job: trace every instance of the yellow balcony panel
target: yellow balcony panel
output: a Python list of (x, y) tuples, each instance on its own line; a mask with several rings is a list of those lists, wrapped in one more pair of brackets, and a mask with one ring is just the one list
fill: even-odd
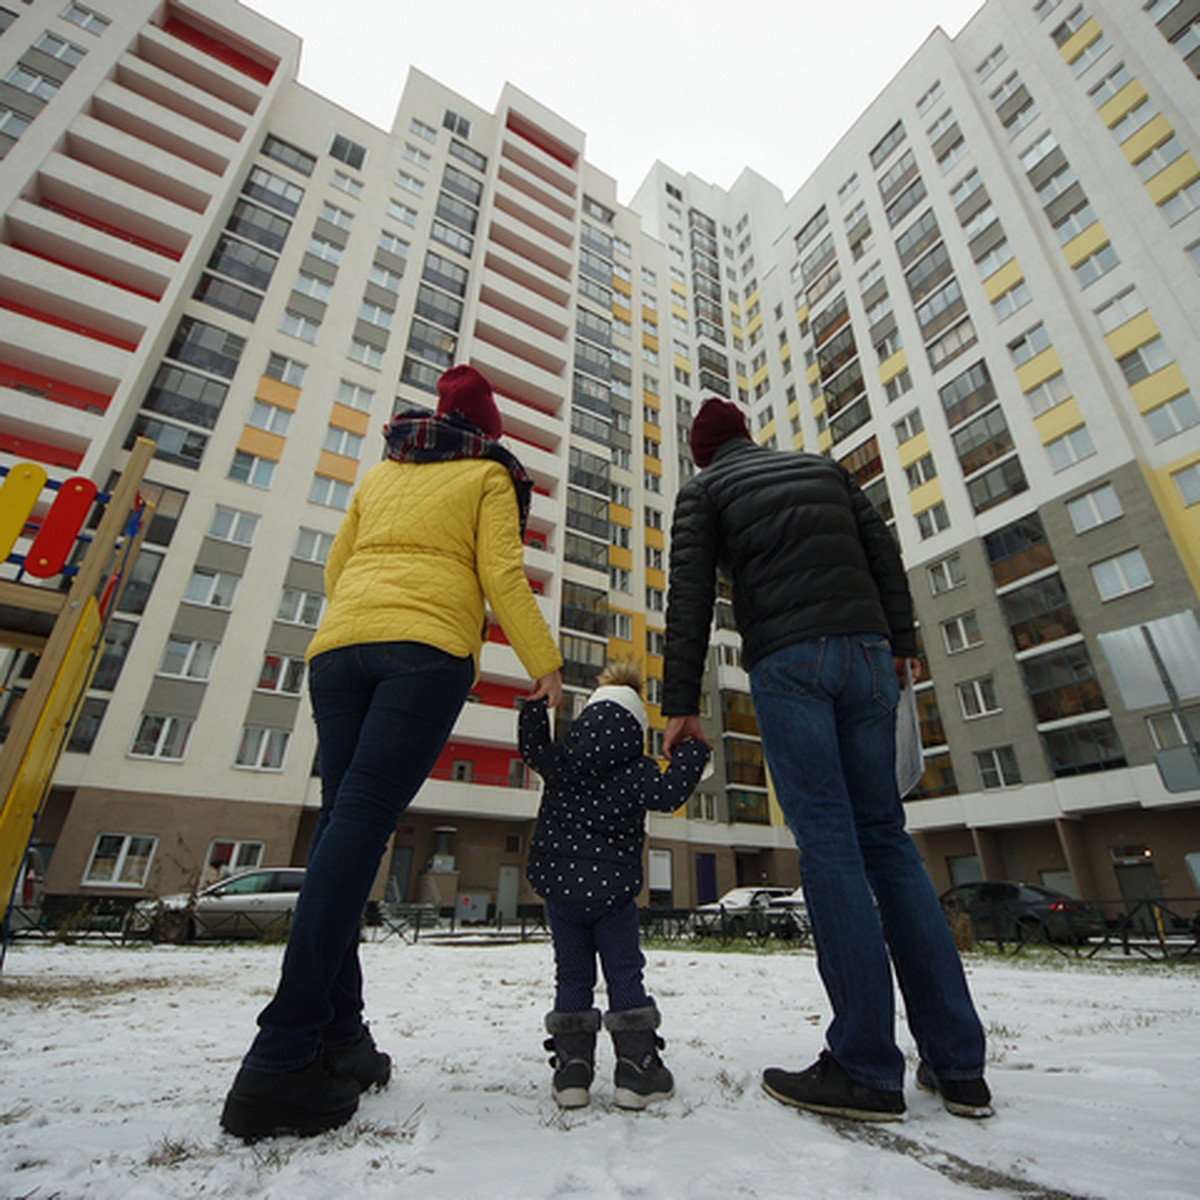
[(285, 442), (282, 436), (248, 426), (243, 429), (236, 448), (244, 453), (275, 462), (280, 460)]
[(769, 365), (765, 364), (751, 376), (751, 382), (752, 386), (756, 387), (769, 378)]
[(1130, 163), (1137, 162), (1154, 147), (1164, 140), (1173, 132), (1173, 128), (1164, 116), (1160, 113), (1153, 118), (1123, 142), (1121, 148)]
[(780, 360), (785, 363), (791, 359), (791, 347), (789, 342), (784, 342), (780, 347), (779, 354)]
[(1106, 335), (1105, 340), (1114, 358), (1120, 358), (1159, 335), (1159, 330), (1149, 311), (1144, 311), (1116, 328)]
[(1042, 444), (1046, 445), (1074, 429), (1082, 426), (1085, 422), (1076, 399), (1071, 397), (1035, 418), (1034, 424)]
[(818, 436), (817, 452), (822, 454), (828, 451), (832, 445), (832, 432), (827, 429), (820, 432)]
[(632, 297), (632, 286), (630, 282), (617, 276), (613, 276), (612, 281), (612, 287), (614, 291), (626, 297)]
[(940, 478), (935, 477), (909, 493), (909, 499), (912, 512), (916, 515), (927, 510), (943, 500), (944, 496)]
[(989, 301), (993, 301), (1001, 295), (1008, 291), (1024, 277), (1023, 271), (1017, 259), (1010, 260), (983, 281), (983, 288)]
[(743, 309), (741, 304), (735, 299), (730, 299), (728, 302), (730, 312), (740, 320)]
[(798, 397), (790, 402), (787, 409), (787, 414), (790, 419), (794, 419), (799, 417), (800, 409), (800, 402)]
[(329, 424), (364, 437), (369, 431), (371, 420), (371, 414), (336, 402), (332, 405)]
[(796, 320), (798, 325), (803, 325), (807, 320), (810, 309), (807, 301), (800, 305), (796, 311)]
[(644, 469), (647, 473), (661, 477), (663, 473), (662, 459), (647, 456), (643, 456), (643, 465)]
[(665, 589), (667, 585), (665, 571), (659, 569), (647, 567), (645, 573), (645, 580), (647, 586), (661, 589)]
[(1068, 265), (1074, 267), (1109, 242), (1109, 238), (1101, 222), (1096, 221), (1063, 245), (1062, 250)]
[(681, 297), (686, 301), (686, 286), (678, 281), (672, 280), (670, 287), (672, 293)]
[(902, 467), (906, 468), (930, 450), (927, 432), (923, 430), (900, 445), (899, 450), (899, 460)]
[(327, 451), (322, 451), (318, 458), (316, 469), (317, 474), (335, 479), (352, 485), (355, 481), (359, 464), (357, 460)]
[(735, 382), (741, 390), (748, 390), (749, 385), (749, 381), (746, 376), (739, 373), (735, 377)]
[(673, 353), (673, 365), (680, 370), (687, 372), (691, 370), (691, 361), (686, 357), (677, 353)]
[(819, 364), (815, 361), (808, 369), (806, 373), (806, 379), (809, 384), (814, 384), (819, 380), (820, 374)]
[(255, 389), (255, 398), (290, 411), (296, 410), (301, 392), (299, 388), (287, 384), (268, 376), (261, 376)]
[(632, 551), (628, 548), (610, 545), (608, 549), (608, 562), (610, 566), (631, 570), (633, 565)]
[(1090, 18), (1058, 48), (1064, 60), (1068, 63), (1073, 62), (1085, 48), (1100, 35), (1101, 29), (1095, 18)]
[(776, 421), (773, 419), (760, 429), (757, 440), (761, 445), (769, 440), (776, 434)]
[[(674, 297), (672, 297), (671, 311), (673, 316), (677, 317), (684, 321), (688, 320), (688, 313), (685, 305), (682, 300), (678, 300)], [(656, 321), (658, 316), (654, 315), (650, 319)]]
[(1143, 465), (1143, 472), (1162, 516), (1169, 536), (1187, 571), (1194, 590), (1200, 592), (1200, 505), (1185, 506), (1176, 481), (1171, 476), (1200, 463), (1200, 454), (1193, 453), (1173, 461), (1156, 471)]
[(1105, 125), (1110, 128), (1147, 96), (1146, 89), (1134, 78), (1125, 85), (1099, 108), (1098, 112)]
[(1051, 376), (1061, 371), (1061, 364), (1055, 348), (1050, 346), (1017, 368), (1015, 372), (1018, 385), (1023, 393), (1027, 393)]
[(648, 333), (643, 333), (642, 340), (643, 347), (652, 351), (657, 352), (659, 348), (658, 338)]
[(760, 310), (754, 317), (745, 327), (746, 336), (750, 336), (763, 326), (763, 317)]
[(827, 408), (827, 398), (823, 392), (812, 399), (812, 412), (814, 417), (818, 417), (825, 413)]
[(1163, 170), (1154, 175), (1145, 185), (1147, 191), (1153, 201), (1157, 204), (1191, 182), (1200, 174), (1200, 170), (1190, 153), (1185, 153)]
[(647, 526), (644, 530), (645, 545), (650, 548), (665, 549), (665, 532), (664, 530)]
[(744, 304), (746, 309), (749, 310), (759, 299), (759, 289), (755, 288), (751, 295), (745, 299)]
[(631, 324), (632, 317), (631, 308), (614, 301), (612, 305), (612, 312), (613, 316), (627, 324)]
[(643, 432), (646, 437), (652, 441), (659, 443), (662, 441), (662, 431), (660, 426), (643, 422)]
[(1130, 386), (1130, 392), (1139, 413), (1143, 413), (1188, 390), (1188, 383), (1177, 363), (1172, 363)]
[(631, 528), (633, 523), (633, 510), (626, 506), (610, 502), (608, 512), (608, 518), (610, 523), (622, 526), (626, 528)]
[(658, 394), (643, 390), (643, 403), (646, 408), (656, 411), (661, 411), (661, 401)]
[(879, 376), (881, 384), (885, 385), (907, 368), (907, 359), (905, 349), (900, 349), (883, 361), (879, 366)]
[(803, 449), (804, 445), (804, 436), (802, 431), (798, 431), (792, 435), (791, 443), (792, 449), (798, 451)]

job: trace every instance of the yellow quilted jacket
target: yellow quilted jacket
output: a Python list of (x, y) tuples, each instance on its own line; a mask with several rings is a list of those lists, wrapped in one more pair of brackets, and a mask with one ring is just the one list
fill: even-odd
[(431, 645), (458, 657), (473, 656), (478, 674), (485, 599), (532, 680), (560, 668), (562, 660), (525, 577), (515, 489), (506, 468), (496, 461), (471, 458), (444, 462), (418, 463), (381, 462), (368, 471), (355, 492), (324, 567), (327, 610), (309, 646), (307, 658), (331, 649), (364, 642), (413, 641)]

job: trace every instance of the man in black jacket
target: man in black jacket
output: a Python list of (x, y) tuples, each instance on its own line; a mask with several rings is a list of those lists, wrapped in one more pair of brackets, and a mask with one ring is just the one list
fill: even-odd
[(824, 1052), (805, 1071), (766, 1070), (762, 1083), (772, 1097), (803, 1109), (867, 1120), (898, 1120), (904, 1112), (904, 1057), (894, 1038), (893, 964), (904, 997), (907, 1017), (920, 1057), (917, 1086), (940, 1094), (946, 1109), (961, 1116), (990, 1116), (983, 1030), (970, 997), (957, 951), (921, 859), (907, 833), (895, 776), (895, 714), (905, 668), (918, 668), (912, 602), (900, 556), (883, 521), (843, 467), (819, 455), (764, 450), (751, 440), (743, 415), (734, 404), (709, 398), (696, 416), (691, 435), (692, 455), (701, 470), (678, 493), (672, 525), (663, 702), (666, 754), (687, 737), (702, 736), (697, 713), (719, 567), (732, 579), (734, 610), (762, 743), (778, 801), (801, 851), (801, 870), (819, 968), (833, 1011)]

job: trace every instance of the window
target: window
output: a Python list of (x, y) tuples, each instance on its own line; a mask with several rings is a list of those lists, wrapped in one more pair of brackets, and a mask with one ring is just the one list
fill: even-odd
[(1125, 63), (1121, 62), (1109, 71), (1101, 81), (1090, 88), (1088, 94), (1095, 106), (1099, 108), (1115, 95), (1132, 80), (1132, 76)]
[(363, 441), (363, 436), (332, 425), (327, 428), (323, 446), (326, 451), (358, 460), (360, 458)]
[(212, 665), (217, 649), (217, 644), (173, 635), (168, 638), (158, 669), (158, 675), (199, 680), (208, 680)]
[(18, 63), (5, 78), (6, 83), (43, 101), (49, 101), (56, 93), (60, 85), (59, 81), (31, 70)]
[(1153, 581), (1140, 550), (1135, 549), (1091, 565), (1090, 570), (1101, 600), (1106, 601), (1152, 586)]
[(297, 559), (323, 565), (326, 561), (334, 539), (334, 534), (327, 532), (301, 527), (298, 532), (297, 540), (293, 555)]
[(911, 491), (936, 478), (937, 474), (931, 454), (925, 454), (904, 468), (909, 490)]
[(305, 661), (303, 657), (292, 657), (268, 652), (264, 658), (259, 677), (255, 686), (256, 690), (288, 695), (298, 695), (302, 692), (305, 669)]
[(1190, 506), (1200, 503), (1200, 464), (1193, 464), (1173, 473), (1171, 477), (1179, 492), (1185, 506)]
[(932, 594), (939, 595), (965, 584), (966, 578), (959, 554), (955, 553), (928, 566), (926, 570)]
[(1055, 777), (1071, 776), (1125, 766), (1126, 760), (1120, 740), (1109, 718), (1042, 734), (1043, 745)]
[(301, 271), (293, 287), (293, 291), (322, 303), (327, 302), (331, 294), (332, 286), (330, 282), (306, 272)]
[(402, 157), (406, 160), (413, 163), (417, 166), (423, 168), (428, 168), (431, 161), (431, 156), (420, 148), (406, 142), (402, 151)]
[(255, 428), (276, 434), (280, 436), (285, 436), (290, 425), (291, 414), (287, 409), (261, 401), (255, 400), (252, 405), (251, 411), (247, 419), (247, 424)]
[(401, 258), (407, 259), (409, 248), (409, 243), (401, 238), (387, 231), (382, 231), (378, 243), (379, 249)]
[(982, 643), (983, 639), (974, 611), (969, 611), (942, 623), (940, 627), (947, 653), (954, 654), (971, 648)]
[(1110, 44), (1105, 36), (1101, 33), (1088, 43), (1070, 63), (1072, 70), (1076, 77), (1080, 76), (1110, 49)]
[(1073, 270), (1082, 287), (1086, 287), (1119, 264), (1120, 260), (1110, 243), (1105, 244), (1075, 265)]
[(0, 105), (0, 134), (17, 140), (29, 127), (32, 122), (30, 118), (9, 108), (4, 105)]
[(319, 474), (314, 474), (308, 499), (311, 503), (344, 511), (348, 508), (353, 489), (352, 483)]
[(908, 392), (913, 386), (909, 370), (905, 367), (885, 385), (885, 392), (888, 402), (892, 402), (900, 396)]
[(373, 390), (343, 379), (340, 383), (336, 398), (337, 403), (345, 405), (358, 411), (370, 412), (371, 407), (374, 396)]
[(442, 126), (458, 137), (469, 139), (471, 132), (471, 121), (467, 118), (456, 113), (450, 109), (446, 109), (443, 115)]
[(235, 759), (236, 765), (265, 770), (282, 770), (287, 746), (290, 735), (289, 730), (250, 726), (245, 726)]
[(662, 589), (647, 586), (645, 594), (646, 604), (648, 610), (656, 612), (662, 612), (665, 607), (665, 594)]
[(359, 318), (363, 321), (382, 329), (390, 330), (394, 314), (394, 310), (385, 306), (365, 301), (360, 306)]
[(402, 282), (402, 275), (378, 263), (373, 263), (369, 275), (370, 282), (391, 292), (398, 293)]
[(1067, 502), (1066, 508), (1075, 531), (1078, 535), (1123, 516), (1123, 509), (1115, 491), (1111, 484), (1105, 484)]
[(1007, 53), (1003, 46), (999, 45), (980, 62), (976, 69), (977, 73), (981, 81), (987, 79), (1007, 58)]
[(254, 514), (220, 505), (216, 505), (207, 536), (247, 547), (252, 545), (260, 518)]
[(1195, 180), (1160, 201), (1159, 207), (1169, 224), (1173, 225), (1200, 207), (1200, 180)]
[(422, 196), (425, 188), (425, 182), (403, 171), (398, 171), (395, 180), (396, 184), (403, 189), (416, 196)]
[(252, 167), (242, 190), (244, 194), (289, 216), (294, 215), (297, 211), (304, 194), (303, 188), (261, 167)]
[(1155, 338), (1118, 359), (1117, 363), (1130, 386), (1171, 364), (1174, 360), (1160, 336)]
[(1143, 99), (1116, 122), (1111, 128), (1114, 135), (1122, 144), (1159, 114), (1148, 99)]
[(1129, 287), (1096, 309), (1096, 315), (1102, 330), (1107, 334), (1144, 312), (1146, 308), (1135, 288)]
[(307, 253), (321, 260), (336, 266), (341, 262), (342, 247), (319, 236), (313, 234), (306, 249)]
[(1002, 322), (1031, 301), (1031, 294), (1027, 284), (1023, 279), (996, 298), (991, 304), (998, 320)]
[(194, 721), (190, 718), (145, 713), (142, 717), (129, 752), (129, 756), (155, 758), (178, 761), (184, 758)]
[(233, 608), (240, 577), (227, 573), (214, 571), (203, 568), (195, 568), (183, 596), (184, 602), (226, 610)]
[(1172, 133), (1134, 163), (1135, 170), (1142, 181), (1146, 182), (1179, 158), (1186, 152), (1175, 133)]
[(373, 369), (379, 369), (383, 361), (384, 351), (373, 344), (358, 338), (352, 338), (347, 356), (351, 359)]
[(1079, 427), (1048, 443), (1046, 447), (1054, 471), (1060, 471), (1095, 453), (1095, 447), (1085, 425)]
[(414, 117), (410, 122), (410, 131), (430, 143), (436, 143), (438, 129)]
[(1144, 413), (1144, 418), (1156, 441), (1161, 442), (1185, 430), (1200, 424), (1200, 407), (1190, 392), (1185, 392)]
[(236, 451), (227, 478), (266, 490), (270, 488), (277, 462), (240, 451)]
[(297, 361), (276, 353), (270, 353), (264, 375), (297, 388), (302, 387), (307, 369), (306, 365)]
[(1058, 371), (1025, 394), (1033, 414), (1037, 416), (1069, 398), (1072, 393), (1063, 373)]
[(608, 612), (608, 637), (627, 642), (632, 640), (632, 618), (628, 614), (616, 612)]
[(61, 15), (66, 19), (88, 32), (98, 36), (110, 25), (110, 19), (80, 4), (71, 2)]
[(1014, 252), (1006, 239), (994, 247), (977, 260), (976, 264), (981, 277), (985, 279), (989, 277), (1014, 258)]
[(1010, 745), (982, 751), (978, 751), (974, 754), (982, 789), (987, 790), (1017, 786), (1022, 782), (1014, 750)]
[(324, 597), (319, 593), (314, 593), (292, 588), (284, 588), (276, 615), (276, 620), (284, 623), (301, 625), (307, 627), (314, 627), (318, 624), (324, 608)]
[(356, 170), (361, 170), (366, 156), (366, 148), (346, 137), (339, 134), (334, 137), (329, 151), (330, 155)]
[(157, 842), (156, 837), (121, 834), (102, 833), (97, 836), (83, 879), (83, 884), (97, 884), (140, 887), (145, 885)]
[(356, 199), (361, 196), (364, 186), (361, 180), (335, 169), (331, 181), (332, 186), (342, 191), (351, 197)]
[(1043, 644), (1060, 640), (1080, 632), (1070, 599), (1059, 573), (1054, 572), (1001, 595), (1001, 607), (1008, 625), (1013, 644), (1017, 651), (1024, 651)]
[(321, 322), (290, 309), (286, 309), (280, 328), (282, 332), (288, 334), (308, 343), (315, 343)]
[(943, 502), (939, 502), (915, 516), (922, 540), (926, 540), (950, 527), (950, 522), (947, 510)]
[(956, 691), (964, 718), (969, 719), (992, 714), (1001, 711), (1001, 707), (996, 696), (994, 681), (991, 675), (956, 684)]
[(273, 135), (267, 134), (262, 147), (263, 154), (276, 160), (306, 176), (311, 176), (317, 160), (311, 155)]
[(1020, 366), (1051, 346), (1051, 342), (1043, 324), (1039, 322), (1019, 337), (1008, 344), (1008, 349), (1016, 365)]
[(415, 227), (418, 216), (417, 211), (395, 199), (390, 199), (387, 208), (387, 216), (411, 227)]

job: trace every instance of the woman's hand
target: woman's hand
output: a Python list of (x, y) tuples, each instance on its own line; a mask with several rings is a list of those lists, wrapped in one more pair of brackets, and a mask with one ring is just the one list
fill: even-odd
[(560, 670), (555, 671), (536, 680), (533, 692), (527, 697), (531, 700), (545, 699), (550, 708), (556, 708), (562, 699), (562, 682)]

